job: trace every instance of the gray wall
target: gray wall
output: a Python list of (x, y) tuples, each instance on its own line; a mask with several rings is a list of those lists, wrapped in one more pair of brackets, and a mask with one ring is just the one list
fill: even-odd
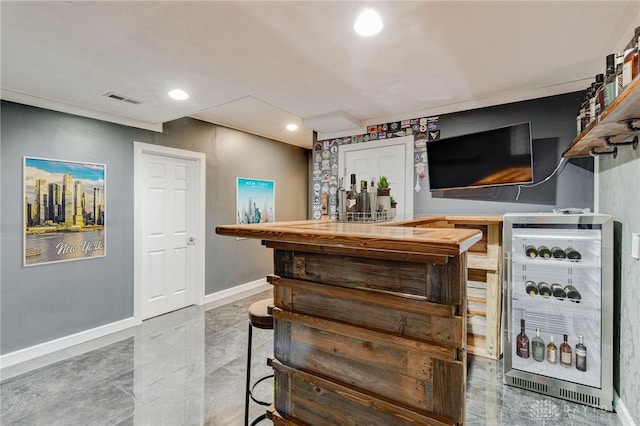
[[(206, 295), (261, 278), (272, 271), (272, 254), (255, 240), (240, 240), (215, 236), (215, 225), (235, 223), (235, 177), (246, 177), (276, 180), (276, 219), (281, 220), (307, 219), (307, 175), (309, 154), (307, 150), (196, 120), (186, 118), (167, 123), (162, 134), (3, 101), (1, 111), (0, 163), (1, 167), (0, 335), (0, 353), (4, 354), (131, 317), (133, 313), (133, 142), (137, 141), (207, 153), (206, 242)], [(106, 164), (107, 256), (102, 258), (22, 268), (23, 233), (22, 210), (23, 198), (22, 175), (23, 156), (102, 163)]]
[(619, 395), (636, 424), (640, 424), (640, 350), (640, 293), (638, 289), (640, 284), (640, 261), (631, 257), (631, 233), (640, 233), (640, 149), (634, 151), (628, 146), (618, 147), (618, 155), (615, 159), (611, 156), (599, 156), (600, 170), (598, 181), (600, 212), (612, 215), (616, 222), (615, 233), (616, 244), (614, 282), (615, 290), (614, 294), (615, 304), (614, 360), (615, 364), (614, 384)]
[[(550, 211), (555, 207), (593, 208), (593, 162), (591, 158), (570, 160), (559, 177), (533, 188), (522, 188), (519, 198), (516, 202), (517, 186), (512, 186), (432, 192), (429, 192), (428, 177), (420, 181), (422, 191), (414, 194), (414, 213), (501, 214), (508, 212), (537, 212)], [(439, 122), (442, 138), (446, 138), (529, 121), (532, 127), (535, 183), (541, 181), (553, 171), (560, 160), (562, 153), (576, 136), (575, 116), (580, 104), (580, 92), (561, 95), (450, 114), (440, 115)]]

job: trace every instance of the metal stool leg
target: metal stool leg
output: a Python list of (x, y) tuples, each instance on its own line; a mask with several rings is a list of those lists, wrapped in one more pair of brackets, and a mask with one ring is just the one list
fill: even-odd
[(248, 332), (248, 341), (247, 364), (246, 378), (245, 401), (244, 426), (248, 426), (249, 411), (250, 389), (251, 384), (250, 383), (251, 362), (252, 342), (252, 326), (249, 321)]

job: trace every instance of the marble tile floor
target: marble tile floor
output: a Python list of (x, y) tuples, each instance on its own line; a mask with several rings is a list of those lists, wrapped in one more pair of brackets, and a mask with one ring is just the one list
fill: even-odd
[[(191, 307), (145, 321), (142, 325), (92, 342), (2, 370), (0, 386), (0, 425), (83, 425), (205, 425), (243, 425), (244, 388), (247, 336), (247, 308), (253, 302), (271, 296), (270, 290), (208, 311), (201, 307)], [(470, 356), (468, 376), (466, 425), (621, 425), (616, 414), (603, 411), (507, 386), (502, 384), (502, 362)], [(271, 372), (265, 361), (272, 352), (272, 331), (255, 329), (252, 374), (256, 377)], [(261, 393), (267, 400), (272, 391), (271, 381), (261, 384)], [(265, 411), (263, 407), (251, 404), (251, 419)]]

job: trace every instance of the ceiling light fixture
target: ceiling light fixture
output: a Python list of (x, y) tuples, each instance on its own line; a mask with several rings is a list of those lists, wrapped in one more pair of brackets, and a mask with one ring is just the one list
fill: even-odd
[(371, 9), (366, 9), (359, 14), (355, 22), (353, 27), (355, 32), (363, 36), (371, 36), (377, 34), (381, 31), (383, 27), (383, 23), (381, 18), (379, 14), (375, 11)]
[(189, 98), (189, 95), (184, 91), (180, 89), (176, 89), (171, 91), (167, 94), (173, 99), (178, 100), (185, 100)]
[(286, 129), (290, 131), (293, 131), (297, 130), (298, 126), (296, 124), (292, 123), (286, 125)]

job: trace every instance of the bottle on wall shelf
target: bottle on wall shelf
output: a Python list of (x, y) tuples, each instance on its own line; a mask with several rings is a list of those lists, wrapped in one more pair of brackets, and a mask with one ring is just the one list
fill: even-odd
[(544, 361), (545, 357), (545, 345), (543, 341), (540, 336), (540, 328), (536, 328), (536, 335), (533, 339), (531, 343), (532, 352), (532, 356), (534, 360), (540, 362)]
[(568, 343), (568, 335), (564, 333), (563, 337), (564, 341), (560, 346), (560, 364), (565, 367), (572, 367), (573, 356), (571, 347)]
[(356, 184), (356, 175), (352, 173), (350, 177), (351, 185), (350, 190), (347, 194), (346, 199), (346, 206), (347, 218), (353, 220), (355, 214), (358, 210), (357, 202), (358, 200), (358, 196)]
[(517, 335), (516, 342), (516, 355), (522, 358), (529, 358), (529, 339), (525, 332), (525, 320), (521, 318), (521, 332)]
[(557, 347), (554, 342), (554, 337), (555, 336), (551, 335), (549, 337), (550, 341), (548, 345), (547, 346), (547, 352), (546, 350), (547, 355), (546, 357), (548, 362), (554, 364), (558, 363), (558, 354)]
[(587, 371), (587, 349), (583, 342), (583, 336), (579, 334), (578, 339), (578, 343), (575, 348), (576, 360), (576, 369), (583, 371)]
[(603, 92), (604, 92), (602, 110), (606, 109), (613, 101), (616, 97), (615, 64), (615, 54), (611, 54), (606, 57), (606, 73)]
[(634, 35), (632, 39), (625, 50), (625, 55), (622, 70), (622, 79), (623, 91), (627, 87), (638, 74), (638, 49), (640, 34), (640, 26), (635, 29)]
[(589, 123), (594, 122), (599, 114), (598, 107), (597, 109), (598, 101), (598, 97), (600, 93), (604, 80), (604, 74), (597, 74), (595, 78), (595, 82), (592, 87), (591, 92), (591, 96), (589, 100)]

